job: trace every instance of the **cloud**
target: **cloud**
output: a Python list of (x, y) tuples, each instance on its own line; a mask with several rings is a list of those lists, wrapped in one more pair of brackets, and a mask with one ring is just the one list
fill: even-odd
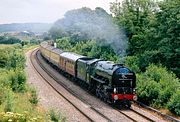
[(96, 7), (101, 7), (105, 9), (105, 10), (109, 12), (109, 2), (113, 2), (112, 1), (104, 0), (0, 0), (0, 23), (8, 23), (27, 22), (53, 22), (60, 18), (62, 18), (66, 11), (83, 7), (89, 7), (92, 9), (94, 9)]

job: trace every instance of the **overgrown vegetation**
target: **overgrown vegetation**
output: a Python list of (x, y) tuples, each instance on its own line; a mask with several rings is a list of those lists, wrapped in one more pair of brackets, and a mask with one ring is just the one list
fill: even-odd
[(51, 119), (50, 117), (46, 117), (46, 116), (50, 116), (50, 112), (46, 112), (44, 109), (39, 106), (38, 105), (38, 100), (36, 92), (36, 90), (28, 87), (26, 84), (26, 75), (24, 70), (25, 62), (24, 52), (23, 51), (21, 45), (17, 44), (15, 45), (0, 45), (0, 122), (5, 122), (9, 121), (16, 122), (38, 121), (39, 122), (50, 121)]
[(56, 114), (59, 112), (55, 112), (52, 108), (52, 110), (50, 110), (50, 113), (49, 111), (51, 121), (55, 122), (59, 122), (60, 119), (62, 122), (66, 122), (66, 118), (65, 117), (60, 114), (62, 113)]
[[(173, 96), (179, 94), (175, 91), (178, 91), (180, 87), (180, 81), (175, 75), (175, 74), (169, 71), (166, 70), (168, 69), (161, 67), (163, 66), (157, 66), (152, 64), (148, 67), (147, 68), (145, 72), (137, 75), (137, 94), (139, 98), (137, 99), (140, 101), (147, 104), (148, 105), (154, 106), (160, 108), (164, 108), (168, 107), (169, 102), (173, 99)], [(180, 107), (180, 105), (176, 104), (174, 104), (174, 107), (171, 103), (171, 109), (169, 108), (170, 111), (172, 108), (179, 109)], [(179, 115), (178, 113), (175, 114)], [(175, 98), (178, 99), (180, 98)]]
[[(99, 36), (99, 38), (93, 38), (94, 33), (90, 31), (94, 26), (91, 27), (87, 25), (91, 18), (90, 13), (93, 13), (94, 20), (100, 21), (94, 15), (94, 11), (100, 18), (107, 17), (107, 13), (101, 9), (97, 8), (95, 11), (85, 8), (78, 10), (67, 12), (64, 20), (59, 20), (55, 24), (55, 25), (50, 31), (51, 36), (56, 42), (58, 48), (91, 57), (99, 58), (113, 61), (117, 63), (124, 61), (125, 65), (137, 73), (137, 88), (138, 100), (148, 105), (158, 108), (166, 108), (173, 113), (179, 116), (180, 110), (179, 98), (180, 81), (178, 77), (180, 77), (180, 64), (179, 55), (180, 50), (179, 46), (180, 30), (179, 31), (180, 19), (180, 0), (166, 0), (159, 2), (155, 2), (152, 0), (123, 0), (122, 4), (116, 1), (111, 3), (111, 11), (113, 16), (111, 17), (117, 25), (121, 28), (123, 27), (126, 33), (128, 40), (128, 45), (127, 56), (122, 59), (121, 57), (113, 47), (114, 47), (113, 43), (109, 43), (107, 40), (110, 38), (102, 38), (107, 36), (100, 36), (106, 28), (99, 30), (98, 34), (102, 32)], [(69, 21), (70, 17), (74, 16), (74, 14), (81, 18), (79, 19), (73, 19)], [(116, 45), (122, 48), (125, 48), (121, 45)], [(67, 19), (69, 23), (63, 22)], [(101, 25), (104, 25), (103, 20)], [(97, 37), (97, 34), (94, 35)]]
[(37, 94), (35, 89), (31, 89), (31, 96), (29, 100), (31, 104), (36, 105), (37, 105), (38, 101), (38, 99)]

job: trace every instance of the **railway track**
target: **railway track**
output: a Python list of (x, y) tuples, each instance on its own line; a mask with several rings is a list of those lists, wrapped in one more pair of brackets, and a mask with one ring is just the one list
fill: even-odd
[[(48, 73), (48, 72), (41, 64), (37, 57), (37, 50), (34, 50), (31, 54), (31, 62), (34, 68), (38, 73), (51, 87), (60, 95), (73, 106), (83, 115), (90, 121), (97, 121), (95, 120), (89, 116), (89, 114), (84, 112), (84, 111), (80, 109), (70, 100), (62, 93), (54, 87), (55, 86), (51, 84), (41, 73), (37, 68), (35, 65), (35, 63), (33, 63), (33, 56), (34, 54), (34, 59), (36, 60), (38, 65), (46, 72)], [(90, 106), (87, 107), (94, 111), (103, 118), (104, 118), (105, 121), (110, 122), (112, 121), (107, 117), (102, 114), (92, 107)], [(73, 96), (78, 97), (76, 96), (75, 95), (75, 94), (70, 91), (67, 87), (62, 84), (59, 84), (64, 88), (72, 94)], [(56, 78), (55, 78), (51, 75), (49, 75), (52, 79), (57, 80)]]
[(163, 113), (157, 110), (142, 103), (138, 101), (134, 101), (134, 102), (137, 106), (141, 108), (142, 106), (142, 108), (148, 110), (146, 111), (150, 111), (154, 113), (159, 116), (160, 116), (164, 119), (168, 121), (176, 122), (180, 122), (180, 120), (169, 115)]
[[(138, 117), (142, 119), (140, 120), (144, 120), (154, 122), (157, 120), (155, 119), (153, 119), (146, 116), (140, 113), (133, 109), (126, 110), (124, 111), (125, 110), (120, 110), (116, 109), (117, 111), (125, 116), (132, 121), (137, 122), (141, 119), (135, 119), (136, 117), (134, 119), (134, 116), (140, 116)], [(86, 113), (85, 113), (81, 110), (68, 99), (67, 100), (66, 96), (61, 93), (47, 80), (44, 77), (36, 68), (37, 67), (33, 65), (34, 67), (41, 76), (42, 77), (43, 77), (48, 84), (58, 93), (64, 98), (71, 104), (81, 113), (87, 118), (91, 121), (96, 121), (89, 117), (90, 116)], [(53, 79), (56, 81), (57, 81), (60, 80), (55, 77), (43, 66), (38, 58), (38, 54), (37, 52), (39, 51), (35, 50), (31, 55), (31, 63), (32, 61), (33, 55), (34, 53), (34, 58), (39, 66)], [(74, 96), (79, 99), (85, 103), (87, 103), (86, 101), (79, 96), (74, 92), (67, 86), (62, 83), (63, 82), (58, 82), (59, 84)], [(93, 106), (89, 105), (88, 106), (88, 107), (99, 115), (103, 118), (105, 119), (103, 120), (110, 121), (108, 122), (112, 121), (112, 120), (94, 108)]]
[(156, 121), (138, 112), (137, 111), (130, 108), (128, 111), (116, 110), (118, 111), (122, 114), (124, 115), (135, 122), (139, 122), (139, 120), (135, 119), (134, 116), (138, 116), (143, 118), (148, 121), (152, 122), (156, 122)]

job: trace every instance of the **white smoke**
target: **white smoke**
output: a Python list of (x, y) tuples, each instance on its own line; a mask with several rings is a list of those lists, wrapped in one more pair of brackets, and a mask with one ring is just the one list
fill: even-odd
[(82, 9), (77, 9), (69, 11), (65, 14), (64, 18), (57, 21), (54, 25), (54, 27), (63, 29), (65, 31), (69, 33), (78, 33), (87, 39), (92, 39), (97, 40), (99, 44), (110, 45), (111, 45), (115, 52), (121, 57), (122, 57), (125, 55), (127, 47), (127, 39), (123, 29), (120, 29), (118, 25), (114, 24), (111, 16), (107, 14), (107, 12), (101, 8), (97, 8), (94, 10), (92, 10), (88, 8), (80, 8)]

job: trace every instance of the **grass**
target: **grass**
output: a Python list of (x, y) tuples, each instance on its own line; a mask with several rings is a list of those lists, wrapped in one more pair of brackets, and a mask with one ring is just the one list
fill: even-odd
[[(52, 109), (49, 111), (50, 110), (46, 110), (41, 106), (37, 104), (38, 105), (31, 104), (29, 101), (30, 95), (31, 97), (31, 92), (29, 91), (25, 93), (13, 93), (13, 91), (11, 95), (12, 109), (11, 114), (13, 114), (14, 118), (10, 115), (9, 116), (9, 112), (5, 113), (4, 111), (5, 105), (6, 107), (6, 102), (0, 105), (0, 121), (2, 121), (4, 115), (5, 117), (10, 116), (8, 117), (12, 119), (16, 119), (15, 117), (18, 115), (22, 115), (23, 117), (27, 117), (27, 120), (36, 119), (38, 119), (38, 122), (43, 122), (47, 121), (47, 122), (51, 121), (58, 122), (64, 122), (66, 121), (66, 117), (64, 117), (64, 115), (59, 112), (56, 111)], [(26, 122), (25, 120), (24, 122)]]
[(4, 50), (8, 48), (13, 48), (13, 46), (9, 44), (5, 45), (7, 44), (0, 44), (0, 49), (4, 49)]
[[(27, 93), (11, 93), (10, 98), (11, 96), (11, 101), (10, 101), (12, 104), (12, 112), (17, 113), (21, 113), (21, 114), (25, 113), (28, 114), (29, 117), (39, 117), (43, 118), (43, 116), (44, 116), (46, 112), (44, 108), (38, 105), (36, 106), (30, 103), (29, 100), (31, 93), (29, 92), (25, 92)], [(0, 110), (1, 112), (4, 111), (5, 105), (6, 107), (6, 102), (5, 102), (1, 105), (0, 106)]]

